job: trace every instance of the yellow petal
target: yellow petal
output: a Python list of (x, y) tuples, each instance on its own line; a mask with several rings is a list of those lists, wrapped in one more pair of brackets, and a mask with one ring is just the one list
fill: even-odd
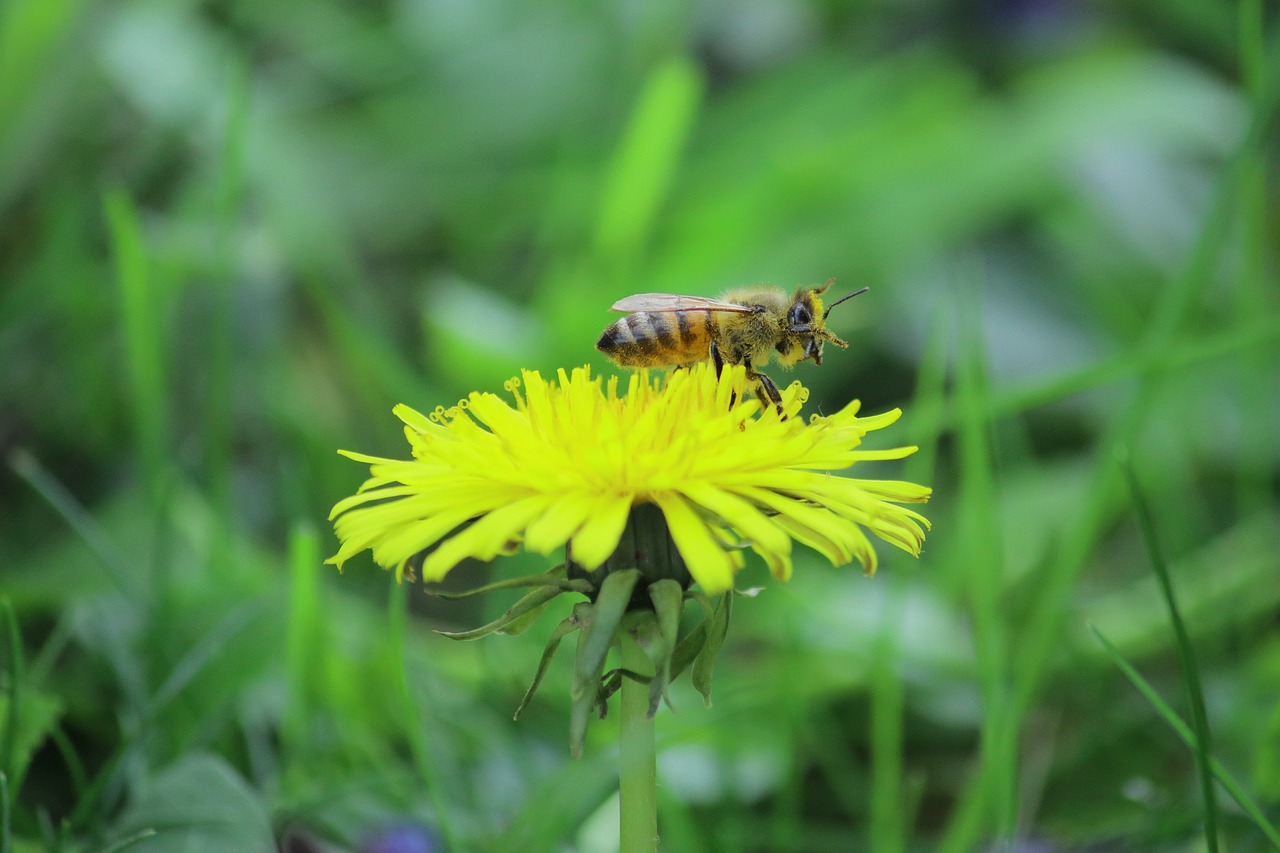
[(629, 496), (624, 495), (600, 496), (591, 516), (572, 539), (573, 560), (588, 570), (596, 569), (616, 550), (627, 522), (632, 504)]
[(502, 551), (508, 541), (519, 536), (527, 524), (546, 509), (549, 499), (544, 495), (534, 495), (496, 509), (479, 519), (469, 527), (446, 540), (423, 561), (423, 580), (432, 581), (439, 580), (461, 560), (470, 557), (482, 560), (490, 560)]
[(658, 492), (652, 497), (663, 511), (673, 540), (685, 561), (690, 573), (707, 594), (716, 594), (733, 588), (733, 562), (723, 547), (712, 535), (705, 521), (701, 519), (680, 495), (669, 492)]
[(561, 546), (574, 535), (593, 511), (594, 497), (583, 493), (567, 494), (554, 500), (545, 512), (531, 523), (526, 533), (525, 544), (528, 549), (545, 554)]
[(704, 483), (687, 483), (682, 490), (687, 497), (707, 510), (715, 514), (752, 544), (754, 550), (766, 559), (772, 573), (776, 576), (790, 573), (789, 557), (792, 539), (767, 516), (759, 511), (752, 503), (728, 491), (718, 489)]

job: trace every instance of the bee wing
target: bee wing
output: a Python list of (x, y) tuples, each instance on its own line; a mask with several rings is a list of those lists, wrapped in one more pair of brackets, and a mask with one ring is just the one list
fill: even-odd
[(661, 293), (642, 293), (630, 296), (618, 301), (612, 306), (611, 310), (626, 313), (648, 312), (711, 311), (741, 313), (752, 313), (754, 309), (748, 306), (701, 297)]

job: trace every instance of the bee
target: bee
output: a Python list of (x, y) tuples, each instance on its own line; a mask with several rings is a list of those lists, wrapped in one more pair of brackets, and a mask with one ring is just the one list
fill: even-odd
[(846, 349), (849, 344), (825, 328), (825, 320), (833, 307), (866, 291), (865, 287), (824, 307), (821, 297), (834, 282), (833, 278), (820, 287), (799, 287), (791, 297), (779, 288), (752, 285), (727, 291), (718, 299), (660, 293), (635, 294), (615, 303), (611, 310), (627, 313), (604, 330), (595, 346), (617, 364), (627, 367), (683, 367), (710, 358), (719, 376), (725, 364), (743, 364), (763, 406), (773, 405), (782, 414), (781, 395), (773, 381), (759, 370), (776, 350), (780, 362), (787, 368), (810, 358), (821, 365), (824, 341)]

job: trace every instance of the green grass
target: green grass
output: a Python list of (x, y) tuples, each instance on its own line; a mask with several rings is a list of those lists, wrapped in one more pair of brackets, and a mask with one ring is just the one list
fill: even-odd
[[(484, 598), (429, 598), (356, 557), (341, 575), (321, 562), (337, 548), (324, 518), (365, 474), (335, 449), (402, 454), (396, 402), (427, 411), (528, 369), (607, 365), (592, 347), (615, 299), (642, 290), (707, 294), (751, 282), (872, 287), (831, 320), (852, 346), (796, 370), (818, 412), (860, 397), (867, 412), (905, 409), (886, 442), (919, 444), (917, 455), (880, 473), (933, 484), (932, 531), (919, 563), (882, 547), (882, 571), (870, 581), (803, 551), (786, 587), (750, 565), (739, 584), (766, 590), (739, 602), (716, 667), (713, 707), (682, 677), (657, 721), (664, 849), (709, 851), (970, 850), (1041, 842), (1055, 849), (1280, 848), (1280, 644), (1276, 644), (1280, 305), (1273, 178), (1280, 90), (1273, 16), (1261, 0), (1105, 9), (1039, 3), (1045, 30), (1008, 3), (957, 16), (943, 10), (768, 5), (670, 10), (570, 5), (309, 4), (15, 2), (0, 5), (0, 596), (8, 605), (0, 659), (0, 851), (268, 850), (288, 839), (364, 851), (391, 827), (413, 827), (453, 850), (608, 851), (617, 788), (614, 719), (590, 722), (581, 760), (569, 759), (572, 656), (553, 659), (517, 723), (511, 719), (569, 602), (558, 598), (527, 632), (459, 644), (442, 636), (495, 621), (522, 594), (500, 582), (550, 568), (526, 553), (460, 569), (456, 589), (499, 583)], [(1146, 503), (1136, 511), (1114, 457), (1127, 447)], [(1204, 702), (1183, 724), (1170, 698), (1188, 690)]]
[(1212, 743), (1199, 668), (1169, 573), (1167, 562), (1148, 505), (1129, 459), (1121, 458), (1121, 465), (1130, 492), (1135, 514), (1152, 567), (1159, 581), (1162, 595), (1169, 612), (1188, 700), (1191, 707), (1195, 736), (1197, 765), (1203, 802), (1206, 849), (1212, 852), (1219, 850), (1218, 833), (1219, 817), (1215, 791), (1212, 783), (1210, 766)]

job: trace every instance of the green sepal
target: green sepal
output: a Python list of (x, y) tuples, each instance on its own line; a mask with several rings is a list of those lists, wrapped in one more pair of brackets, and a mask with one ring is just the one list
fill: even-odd
[(655, 607), (653, 624), (657, 631), (650, 645), (642, 644), (654, 666), (654, 675), (650, 682), (648, 717), (655, 716), (659, 704), (666, 695), (671, 676), (671, 662), (677, 644), (679, 625), (684, 599), (684, 591), (676, 580), (664, 579), (649, 585), (648, 592)]
[(548, 603), (564, 591), (556, 586), (541, 586), (526, 594), (497, 619), (479, 628), (458, 632), (436, 630), (435, 633), (457, 640), (473, 640), (498, 632), (517, 634), (526, 629)]
[(583, 625), (578, 644), (576, 664), (571, 696), (575, 702), (588, 694), (594, 703), (608, 652), (614, 641), (618, 627), (627, 610), (633, 590), (642, 573), (634, 568), (612, 573), (606, 577)]
[(732, 594), (726, 593), (721, 596), (720, 602), (708, 623), (705, 642), (694, 660), (691, 678), (693, 685), (703, 697), (706, 707), (711, 707), (711, 682), (714, 665), (727, 633), (731, 614)]
[(670, 679), (675, 680), (694, 662), (706, 641), (707, 625), (707, 620), (704, 620), (679, 641), (671, 658), (670, 671)]
[(579, 629), (581, 623), (575, 605), (575, 612), (560, 622), (557, 626), (546, 646), (532, 681), (513, 716), (513, 720), (518, 720), (538, 688), (559, 645), (565, 636)]
[[(598, 697), (594, 692), (589, 694), (585, 693), (571, 697), (570, 722), (570, 749), (572, 758), (580, 758), (582, 754), (587, 726)], [(592, 605), (588, 602), (581, 602), (575, 605), (573, 616), (577, 618), (581, 631), (578, 638), (577, 657), (581, 658), (583, 645), (585, 641), (585, 626), (590, 625)]]
[(714, 614), (715, 606), (707, 595), (700, 590), (696, 589), (685, 591), (685, 600), (692, 600), (696, 601), (702, 610), (705, 618), (710, 621)]
[(684, 592), (685, 602), (692, 600), (697, 602), (703, 612), (704, 618), (699, 624), (679, 641), (672, 656), (670, 679), (675, 680), (693, 663), (701, 651), (706, 641), (708, 625), (713, 618), (715, 609), (710, 599), (702, 591), (694, 589)]
[(587, 725), (591, 714), (594, 710), (602, 720), (606, 717), (608, 708), (607, 699), (621, 687), (622, 676), (634, 677), (635, 673), (620, 669), (614, 670), (608, 681), (617, 681), (610, 687), (606, 682), (602, 673), (593, 690), (572, 701), (571, 710), (571, 755), (575, 758), (581, 757)]
[(516, 617), (498, 631), (498, 633), (509, 636), (517, 636), (525, 631), (535, 623), (545, 610), (555, 596), (551, 596), (547, 601), (541, 603), (524, 613)]
[(607, 709), (606, 704), (608, 699), (615, 695), (621, 687), (624, 678), (628, 678), (638, 683), (647, 684), (652, 680), (649, 676), (626, 668), (619, 667), (608, 671), (602, 675), (599, 698), (602, 705), (600, 715), (602, 719), (606, 716)]
[(464, 591), (447, 591), (432, 587), (423, 587), (426, 593), (434, 597), (450, 600), (461, 599), (493, 592), (528, 587), (556, 587), (563, 591), (572, 591), (587, 594), (593, 589), (590, 583), (582, 580), (568, 580), (564, 577), (566, 568), (562, 564), (544, 573), (507, 579)]
[[(624, 673), (632, 677), (639, 677), (639, 674), (618, 668), (609, 671), (603, 675), (599, 697), (602, 702), (607, 703), (607, 700), (617, 693), (621, 686)], [(600, 712), (603, 719), (607, 710), (607, 704)]]
[[(578, 677), (576, 668), (574, 681), (575, 689), (571, 697), (570, 722), (570, 746), (572, 758), (581, 758), (587, 727), (592, 713), (599, 705), (602, 718), (606, 707), (601, 682), (604, 662), (602, 658), (594, 674), (591, 689), (577, 692)], [(584, 657), (584, 647), (587, 642), (589, 629), (593, 626), (595, 605), (588, 602), (581, 602), (574, 606), (573, 618), (577, 620), (581, 632), (578, 638), (577, 655), (575, 667), (580, 666)]]
[[(628, 623), (625, 627), (626, 637), (619, 636), (619, 643), (634, 642), (653, 667), (654, 675), (641, 675), (628, 671), (632, 680), (649, 686), (651, 695), (655, 689), (660, 701), (665, 685), (660, 663), (665, 657), (669, 660), (669, 654), (664, 653), (662, 636), (658, 620), (654, 612), (646, 609), (628, 613)], [(653, 713), (647, 710), (646, 714), (651, 717)]]

